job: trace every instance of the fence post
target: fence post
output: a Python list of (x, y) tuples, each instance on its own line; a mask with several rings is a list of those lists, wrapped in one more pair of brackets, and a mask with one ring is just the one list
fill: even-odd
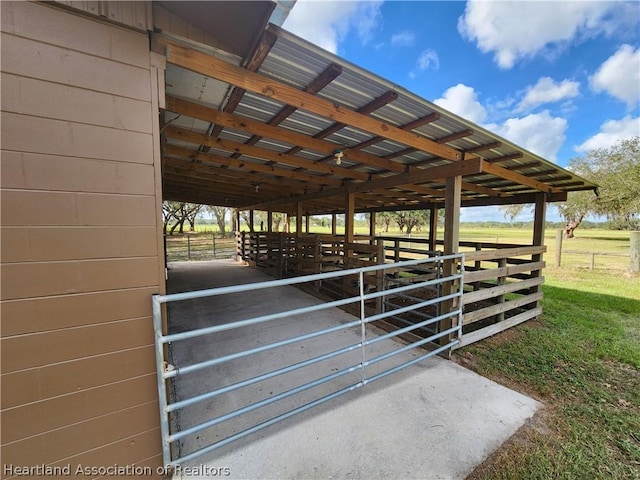
[(556, 230), (555, 261), (555, 266), (560, 268), (561, 264), (562, 241), (563, 239), (563, 229), (558, 229), (560, 230)]
[(630, 270), (633, 272), (640, 272), (640, 231), (631, 231), (630, 234)]

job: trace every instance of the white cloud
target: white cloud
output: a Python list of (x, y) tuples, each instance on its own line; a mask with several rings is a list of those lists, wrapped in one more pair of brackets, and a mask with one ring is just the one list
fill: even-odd
[(378, 0), (367, 2), (350, 2), (298, 0), (282, 27), (333, 53), (337, 53), (339, 44), (346, 36), (351, 29), (355, 29), (362, 43), (365, 44), (371, 41), (374, 32), (380, 24), (382, 19), (381, 10), (382, 0)]
[(518, 145), (551, 161), (555, 161), (558, 152), (562, 146), (565, 140), (565, 132), (567, 128), (567, 120), (560, 117), (554, 117), (550, 115), (549, 111), (546, 110), (539, 113), (531, 114), (521, 118), (511, 118), (505, 121), (502, 125), (492, 126), (493, 131)]
[(439, 69), (439, 58), (436, 50), (428, 49), (423, 51), (420, 55), (417, 60), (417, 66), (419, 70), (425, 70), (432, 67), (435, 71)]
[(556, 82), (549, 77), (541, 77), (535, 85), (527, 87), (525, 95), (517, 107), (517, 111), (524, 111), (546, 103), (552, 103), (578, 96), (580, 86), (579, 82), (571, 81), (566, 79), (561, 82)]
[(415, 45), (415, 35), (412, 31), (405, 30), (392, 35), (391, 40), (391, 45), (395, 47), (409, 47)]
[(640, 135), (640, 117), (633, 117), (627, 116), (620, 120), (608, 120), (601, 125), (600, 132), (588, 139), (583, 143), (573, 148), (579, 152), (587, 152), (594, 149), (601, 148), (608, 148), (620, 141), (629, 138)]
[(632, 22), (637, 21), (637, 12), (629, 5), (622, 2), (578, 2), (574, 1), (556, 2), (499, 2), (471, 0), (467, 4), (464, 14), (458, 19), (458, 30), (463, 37), (476, 42), (479, 49), (486, 53), (493, 52), (496, 63), (503, 69), (508, 69), (521, 59), (534, 56), (541, 52), (549, 54), (557, 52), (572, 42), (580, 41), (601, 34), (610, 35), (622, 30)]
[(446, 90), (442, 97), (435, 100), (434, 103), (470, 121), (480, 124), (486, 119), (487, 113), (485, 108), (478, 100), (477, 94), (473, 88), (463, 84), (459, 84)]
[(634, 106), (640, 99), (640, 47), (635, 50), (629, 45), (624, 45), (619, 48), (617, 52), (607, 59), (590, 79), (590, 85), (593, 90), (597, 92), (606, 92), (615, 97), (625, 102), (630, 107)]

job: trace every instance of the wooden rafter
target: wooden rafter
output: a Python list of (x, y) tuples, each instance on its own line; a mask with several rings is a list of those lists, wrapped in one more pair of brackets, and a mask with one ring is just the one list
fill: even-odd
[[(358, 108), (355, 112), (363, 114), (368, 114), (397, 99), (398, 97), (397, 93), (392, 91), (388, 91), (383, 94), (362, 107)], [(346, 124), (337, 122), (314, 135), (313, 136), (314, 138), (323, 139), (337, 132), (346, 126)], [(297, 153), (299, 147), (293, 147), (288, 153)], [(350, 147), (349, 151), (355, 151), (356, 147)]]
[(417, 169), (409, 173), (399, 174), (358, 183), (349, 183), (342, 187), (332, 188), (295, 198), (290, 197), (275, 201), (265, 203), (264, 209), (268, 205), (273, 205), (295, 201), (305, 201), (334, 196), (343, 195), (347, 193), (358, 193), (422, 183), (433, 180), (461, 175), (459, 176), (471, 175), (481, 173), (482, 160), (478, 158), (473, 158), (458, 162), (452, 162), (448, 164), (424, 169)]
[(482, 171), (496, 176), (522, 185), (526, 185), (539, 191), (547, 193), (557, 193), (561, 191), (544, 183), (510, 170), (501, 167), (495, 164), (482, 160)]
[[(247, 70), (254, 72), (258, 70), (266, 58), (271, 49), (277, 40), (277, 35), (268, 29), (263, 32), (260, 39), (245, 66)], [(233, 113), (241, 101), (247, 90), (237, 86), (232, 88), (231, 92), (223, 110), (228, 113)], [(221, 126), (211, 123), (207, 132), (209, 136), (217, 137), (222, 130)], [(205, 152), (209, 150), (207, 146), (201, 146), (201, 150)]]
[(318, 163), (297, 156), (289, 155), (272, 150), (247, 145), (220, 138), (216, 139), (211, 138), (203, 134), (186, 130), (176, 127), (168, 127), (165, 131), (165, 135), (169, 138), (186, 141), (192, 143), (205, 145), (230, 152), (271, 161), (277, 163), (288, 165), (335, 176), (360, 180), (366, 180), (370, 177), (367, 173), (348, 169), (334, 165)]
[(276, 81), (246, 70), (211, 56), (177, 44), (169, 44), (166, 52), (168, 62), (195, 72), (241, 87), (258, 94), (345, 124), (364, 131), (408, 145), (452, 161), (460, 161), (462, 156), (460, 151), (437, 143), (423, 136), (404, 131), (397, 127), (379, 120), (359, 113)]
[[(300, 145), (305, 148), (326, 154), (332, 154), (340, 146), (328, 141), (314, 138), (306, 135), (276, 126), (267, 125), (261, 122), (244, 117), (219, 111), (211, 108), (171, 96), (167, 96), (166, 109), (189, 117), (212, 122), (225, 127), (247, 132), (257, 136), (270, 138), (291, 144)], [(365, 165), (391, 171), (402, 172), (406, 170), (405, 166), (396, 162), (388, 161), (367, 153), (345, 149), (350, 158)], [(290, 154), (290, 149), (286, 154)]]
[(318, 185), (337, 186), (343, 183), (336, 178), (313, 175), (303, 172), (281, 168), (275, 165), (268, 165), (225, 157), (209, 153), (198, 152), (198, 151), (171, 145), (166, 145), (165, 149), (166, 155), (172, 155), (190, 159), (213, 163), (239, 169), (265, 173), (278, 176), (296, 179)]
[[(308, 85), (303, 90), (304, 92), (312, 94), (318, 93), (321, 90), (328, 85), (342, 73), (342, 68), (339, 64), (332, 63), (317, 77)], [(297, 108), (290, 105), (286, 105), (267, 122), (268, 125), (277, 126), (297, 110)], [(246, 142), (247, 145), (255, 145), (262, 137), (259, 135), (255, 135)]]

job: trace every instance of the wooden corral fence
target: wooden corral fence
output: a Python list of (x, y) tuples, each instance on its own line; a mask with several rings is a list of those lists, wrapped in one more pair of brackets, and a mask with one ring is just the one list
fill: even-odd
[[(547, 247), (485, 242), (460, 242), (460, 251), (465, 253), (464, 292), (462, 297), (463, 309), (463, 335), (460, 347), (470, 344), (535, 317), (541, 313), (540, 301), (542, 297), (543, 269), (546, 263), (541, 259)], [(346, 243), (343, 236), (308, 234), (298, 237), (289, 233), (243, 232), (237, 234), (238, 256), (249, 264), (263, 269), (278, 278), (408, 260), (441, 255), (441, 251), (429, 251), (429, 240), (420, 238), (356, 236), (354, 242)], [(397, 272), (394, 278), (380, 278), (374, 275), (365, 279), (366, 288), (378, 290), (383, 283), (417, 275), (419, 279), (427, 274), (437, 278), (443, 272)], [(325, 282), (316, 286), (317, 290), (334, 297), (341, 297), (354, 294), (359, 285), (342, 282), (339, 286)]]
[[(568, 249), (564, 249), (563, 244), (564, 230), (556, 230), (555, 253), (555, 267), (561, 268), (563, 254), (572, 255), (590, 256), (589, 269), (593, 271), (596, 267), (596, 256), (613, 257), (624, 257), (629, 259), (629, 267), (632, 272), (640, 272), (640, 232), (630, 232), (630, 249), (628, 253), (620, 252), (584, 251)], [(606, 265), (611, 268), (610, 264)]]

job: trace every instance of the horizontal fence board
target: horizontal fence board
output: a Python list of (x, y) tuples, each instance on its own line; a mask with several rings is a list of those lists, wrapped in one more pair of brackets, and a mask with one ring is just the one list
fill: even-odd
[(70, 227), (66, 228), (52, 227), (5, 227), (0, 240), (2, 252), (2, 263), (25, 262), (37, 262), (137, 257), (157, 255), (157, 227)]
[(0, 310), (2, 318), (2, 337), (39, 332), (53, 331), (61, 329), (150, 316), (151, 312), (151, 295), (158, 292), (158, 286), (151, 287), (108, 291), (50, 297), (32, 298), (0, 302)]
[(153, 344), (154, 339), (151, 317), (120, 321), (49, 332), (8, 337), (0, 340), (1, 366), (1, 373), (8, 373), (30, 368), (79, 359), (90, 356), (119, 351)]
[(460, 342), (454, 349), (463, 347), (487, 338), (500, 332), (513, 327), (519, 324), (536, 317), (542, 314), (542, 307), (537, 307), (537, 308), (521, 313), (515, 316), (500, 322), (467, 334), (462, 335)]
[(543, 298), (543, 292), (537, 292), (526, 296), (516, 299), (481, 309), (466, 313), (463, 316), (463, 323), (464, 325), (492, 316), (535, 302)]
[(80, 422), (96, 417), (156, 400), (158, 395), (156, 373), (114, 383), (107, 385), (20, 406), (2, 411), (2, 443), (4, 444)]
[(69, 294), (116, 289), (153, 286), (158, 284), (158, 257), (138, 257), (136, 258), (57, 262), (39, 262), (4, 264), (0, 273), (2, 281), (2, 300)]
[(154, 346), (148, 346), (51, 365), (5, 374), (0, 377), (3, 386), (1, 394), (3, 408), (9, 408), (21, 405), (104, 385), (156, 372)]
[(516, 274), (529, 271), (534, 271), (543, 269), (545, 266), (545, 261), (539, 262), (531, 262), (520, 265), (489, 269), (478, 270), (476, 271), (469, 271), (465, 270), (464, 277), (464, 281), (466, 284), (500, 277), (510, 277)]
[(503, 285), (499, 285), (484, 289), (463, 294), (462, 302), (465, 306), (470, 303), (476, 302), (484, 300), (508, 293), (529, 288), (533, 286), (539, 285), (544, 282), (544, 277), (536, 277), (523, 281), (511, 282)]
[(11, 443), (3, 445), (3, 462), (15, 465), (31, 465), (41, 463), (47, 464), (100, 446), (109, 443), (114, 442), (151, 429), (159, 425), (158, 402), (155, 401), (140, 405), (58, 429)]
[(470, 261), (481, 261), (506, 258), (518, 256), (538, 254), (544, 253), (546, 250), (546, 246), (523, 246), (516, 248), (503, 248), (495, 250), (470, 252), (465, 252), (465, 262)]

